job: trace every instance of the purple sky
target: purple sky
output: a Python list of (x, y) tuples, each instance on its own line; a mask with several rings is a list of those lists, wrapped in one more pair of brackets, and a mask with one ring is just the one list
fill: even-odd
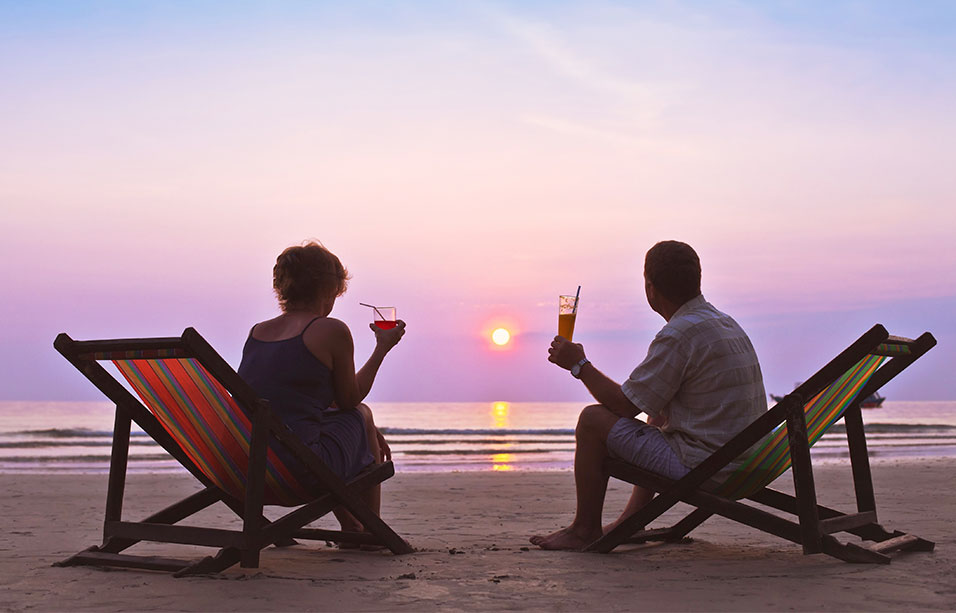
[[(956, 147), (953, 6), (944, 2), (901, 7), (890, 3), (644, 3), (410, 3), (394, 9), (372, 4), (227, 5), (215, 2), (183, 5), (152, 3), (0, 3), (0, 203), (4, 215), (0, 233), (0, 399), (91, 399), (97, 394), (50, 346), (57, 332), (78, 338), (174, 335), (194, 325), (235, 365), (250, 324), (276, 314), (270, 268), (282, 247), (316, 237), (340, 256), (355, 278), (333, 313), (352, 325), (360, 363), (371, 347), (363, 301), (397, 307), (409, 333), (384, 366), (372, 400), (585, 400), (582, 386), (544, 360), (555, 330), (557, 295), (584, 286), (576, 336), (600, 369), (621, 380), (639, 362), (662, 321), (646, 307), (640, 278), (643, 253), (657, 240), (675, 238), (694, 244), (703, 259), (705, 296), (749, 330), (762, 360), (768, 391), (785, 392), (877, 321), (904, 337), (931, 330), (941, 344), (885, 390), (894, 399), (955, 399), (956, 313)], [(488, 333), (501, 324), (514, 334), (506, 351), (493, 348)]]

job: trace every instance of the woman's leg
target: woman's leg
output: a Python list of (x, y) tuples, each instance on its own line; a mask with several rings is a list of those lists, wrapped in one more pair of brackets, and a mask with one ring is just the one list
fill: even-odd
[[(378, 464), (382, 463), (382, 450), (379, 442), (377, 429), (375, 425), (371, 409), (363, 403), (360, 403), (356, 409), (362, 414), (365, 425), (369, 449), (373, 458), (373, 463)], [(363, 497), (368, 505), (376, 515), (380, 515), (381, 499), (381, 484), (376, 484), (375, 486), (366, 490)]]
[[(372, 414), (370, 408), (364, 404), (359, 404), (355, 409), (361, 414), (364, 424), (369, 450), (373, 458), (374, 463), (381, 463), (381, 456), (382, 452)], [(364, 531), (364, 527), (359, 520), (352, 515), (345, 507), (339, 506), (334, 509), (333, 513), (340, 523), (343, 531), (350, 531), (359, 532)], [(381, 496), (381, 485), (377, 484), (363, 492), (362, 499), (376, 515), (380, 514)]]

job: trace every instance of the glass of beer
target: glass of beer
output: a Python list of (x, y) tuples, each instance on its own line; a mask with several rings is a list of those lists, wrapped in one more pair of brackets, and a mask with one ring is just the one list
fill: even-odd
[(397, 311), (395, 307), (375, 307), (373, 311), (373, 321), (376, 326), (381, 329), (393, 329), (397, 324)]
[(559, 300), (558, 327), (558, 335), (571, 341), (572, 340), (575, 323), (578, 297), (573, 295), (560, 295)]

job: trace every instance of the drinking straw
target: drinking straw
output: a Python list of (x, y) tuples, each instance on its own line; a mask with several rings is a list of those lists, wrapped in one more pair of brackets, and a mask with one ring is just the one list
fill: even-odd
[(573, 310), (573, 314), (577, 315), (576, 314), (576, 310), (577, 310), (579, 295), (580, 295), (581, 286), (579, 284), (575, 297), (575, 301)]
[(378, 314), (382, 321), (386, 321), (386, 317), (378, 310), (378, 308), (372, 305), (360, 302), (359, 304), (362, 306), (370, 307), (371, 308)]

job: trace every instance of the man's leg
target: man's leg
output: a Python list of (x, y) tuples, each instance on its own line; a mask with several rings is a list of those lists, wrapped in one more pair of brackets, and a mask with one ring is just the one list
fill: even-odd
[(632, 492), (626, 505), (620, 516), (615, 521), (603, 527), (603, 533), (607, 533), (614, 529), (619, 524), (645, 506), (654, 496), (654, 491), (635, 485), (632, 490)]
[(602, 535), (601, 525), (603, 505), (609, 476), (603, 472), (603, 462), (608, 455), (606, 443), (608, 435), (619, 417), (602, 405), (590, 405), (581, 412), (575, 433), (576, 441), (574, 468), (576, 492), (576, 511), (572, 524), (547, 536), (533, 536), (530, 542), (544, 549), (580, 550)]
[[(602, 528), (605, 534), (613, 529), (625, 519), (629, 517), (635, 513), (648, 503), (654, 496), (654, 491), (635, 485), (626, 506), (619, 517), (613, 522)], [(646, 422), (649, 425), (660, 427), (664, 427), (667, 422), (666, 418), (649, 416)]]

